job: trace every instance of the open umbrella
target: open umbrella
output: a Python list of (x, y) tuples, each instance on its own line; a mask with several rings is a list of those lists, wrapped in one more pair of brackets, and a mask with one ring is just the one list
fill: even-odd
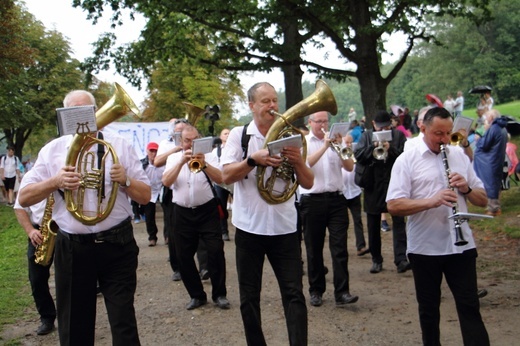
[(401, 106), (397, 105), (392, 105), (390, 106), (392, 113), (396, 116), (400, 115), (399, 114), (399, 113), (403, 113), (404, 111), (404, 110)]
[(426, 97), (427, 101), (433, 105), (435, 105), (439, 107), (443, 107), (443, 104), (440, 98), (437, 96), (433, 94), (428, 94), (424, 97)]
[(471, 94), (482, 94), (487, 92), (491, 92), (492, 90), (493, 89), (489, 86), (485, 85), (480, 85), (472, 88), (469, 92)]

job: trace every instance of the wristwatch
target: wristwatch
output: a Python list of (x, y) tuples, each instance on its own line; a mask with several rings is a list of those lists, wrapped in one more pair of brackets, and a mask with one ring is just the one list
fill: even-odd
[(248, 156), (247, 161), (247, 165), (251, 167), (256, 167), (257, 165), (256, 161), (250, 156)]
[(127, 175), (126, 180), (126, 181), (124, 185), (122, 186), (126, 188), (130, 187), (131, 183), (130, 179)]
[(472, 192), (471, 186), (470, 188), (468, 185), (468, 191), (464, 193), (461, 192), (462, 195), (467, 195)]

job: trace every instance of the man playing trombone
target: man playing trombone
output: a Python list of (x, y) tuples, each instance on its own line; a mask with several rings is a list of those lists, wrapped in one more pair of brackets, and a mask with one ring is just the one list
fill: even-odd
[(447, 161), (444, 165), (441, 147), (449, 142), (453, 124), (450, 113), (443, 108), (436, 107), (431, 109), (425, 114), (421, 130), (424, 135), (423, 141), (398, 157), (393, 167), (388, 193), (386, 198), (389, 212), (395, 215), (408, 216), (407, 228), (408, 232), (407, 253), (412, 268), (419, 308), (419, 315), (424, 345), (440, 345), (440, 318), (441, 284), (443, 274), (455, 298), (464, 345), (489, 345), (489, 338), (479, 310), (479, 299), (477, 295), (476, 258), (478, 253), (468, 224), (463, 222), (460, 226), (466, 245), (456, 245), (455, 222), (449, 219), (453, 212), (455, 202), (460, 212), (467, 212), (466, 200), (477, 206), (486, 207), (487, 199), (483, 184), (476, 175), (469, 159), (461, 150), (443, 149), (447, 151)]

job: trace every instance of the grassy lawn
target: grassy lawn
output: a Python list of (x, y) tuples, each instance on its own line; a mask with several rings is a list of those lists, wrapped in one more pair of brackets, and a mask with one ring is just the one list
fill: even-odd
[(0, 260), (0, 331), (5, 324), (12, 323), (19, 319), (23, 314), (26, 307), (33, 303), (28, 279), (26, 254), (27, 248), (27, 238), (25, 233), (18, 223), (12, 208), (1, 204), (0, 209), (0, 223), (2, 226), (0, 229), (0, 247), (1, 251)]

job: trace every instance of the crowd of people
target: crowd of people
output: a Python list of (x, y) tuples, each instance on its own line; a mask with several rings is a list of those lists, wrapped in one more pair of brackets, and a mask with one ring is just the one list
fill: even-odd
[[(11, 147), (0, 165), (0, 170), (10, 203), (28, 237), (29, 276), (34, 298), (42, 322), (36, 333), (43, 335), (53, 331), (57, 319), (60, 344), (65, 345), (94, 345), (96, 295), (103, 294), (114, 345), (140, 345), (134, 305), (139, 248), (134, 239), (132, 222), (145, 221), (149, 247), (157, 246), (160, 235), (156, 222), (156, 204), (161, 202), (164, 218), (163, 239), (168, 248), (173, 280), (182, 282), (190, 299), (185, 308), (192, 311), (208, 303), (202, 280), (211, 280), (211, 299), (217, 308), (228, 310), (231, 306), (226, 289), (226, 265), (224, 242), (232, 239), (229, 223), (233, 224), (239, 292), (238, 300), (247, 345), (265, 345), (260, 306), (263, 264), (267, 257), (278, 282), (290, 345), (306, 345), (308, 340), (306, 295), (303, 290), (303, 276), (307, 273), (309, 305), (320, 307), (326, 298), (326, 268), (323, 253), (327, 231), (332, 265), (332, 298), (338, 308), (356, 303), (361, 297), (350, 292), (348, 263), (347, 236), (351, 215), (354, 228), (356, 256), (370, 255), (373, 263), (367, 272), (377, 274), (383, 271), (381, 231), (392, 231), (395, 270), (398, 274), (411, 270), (414, 278), (424, 345), (439, 345), (440, 284), (444, 275), (455, 298), (464, 344), (489, 345), (489, 339), (479, 311), (476, 264), (476, 246), (467, 222), (460, 226), (467, 245), (454, 245), (454, 203), (460, 212), (467, 212), (467, 202), (487, 208), (487, 215), (498, 216), (502, 213), (499, 198), (505, 157), (511, 156), (508, 175), (519, 173), (516, 149), (508, 143), (504, 120), (492, 106), (480, 115), (482, 132), (475, 138), (468, 132), (460, 143), (450, 144), (454, 116), (461, 116), (463, 97), (459, 94), (444, 107), (425, 107), (410, 114), (407, 107), (395, 113), (379, 110), (368, 127), (352, 108), (349, 114), (350, 130), (343, 134), (329, 135), (329, 113), (319, 110), (309, 115), (305, 134), (306, 158), (298, 146), (284, 146), (279, 155), (271, 155), (264, 145), (266, 136), (276, 120), (278, 96), (274, 87), (265, 81), (254, 85), (248, 91), (248, 106), (254, 118), (248, 125), (222, 130), (211, 151), (206, 153), (193, 152), (193, 142), (202, 136), (186, 119), (171, 119), (168, 138), (159, 143), (151, 142), (146, 145), (146, 157), (139, 159), (129, 144), (121, 137), (99, 130), (97, 137), (111, 144), (119, 158), (103, 156), (107, 169), (97, 190), (83, 190), (83, 209), (90, 215), (100, 215), (99, 205), (111, 205), (112, 211), (94, 222), (87, 222), (71, 212), (67, 193), (81, 190), (83, 176), (66, 159), (73, 136), (63, 136), (50, 142), (42, 148), (33, 168), (24, 175), (16, 198), (10, 192), (13, 181), (21, 178)], [(287, 163), (291, 168), (291, 179), (299, 182), (297, 193), (276, 204), (265, 201), (257, 186), (258, 170), (263, 168), (266, 180)], [(52, 218), (58, 226), (53, 257), (45, 267), (34, 263), (36, 250), (45, 240), (41, 232), (50, 195), (54, 200)], [(88, 91), (76, 90), (66, 95), (63, 104), (67, 107), (97, 104)], [(49, 290), (49, 267), (55, 265), (56, 305)], [(98, 144), (87, 149), (98, 155), (106, 155)], [(366, 217), (367, 243), (362, 218), (363, 211)], [(228, 204), (232, 199), (232, 213), (228, 213)]]

